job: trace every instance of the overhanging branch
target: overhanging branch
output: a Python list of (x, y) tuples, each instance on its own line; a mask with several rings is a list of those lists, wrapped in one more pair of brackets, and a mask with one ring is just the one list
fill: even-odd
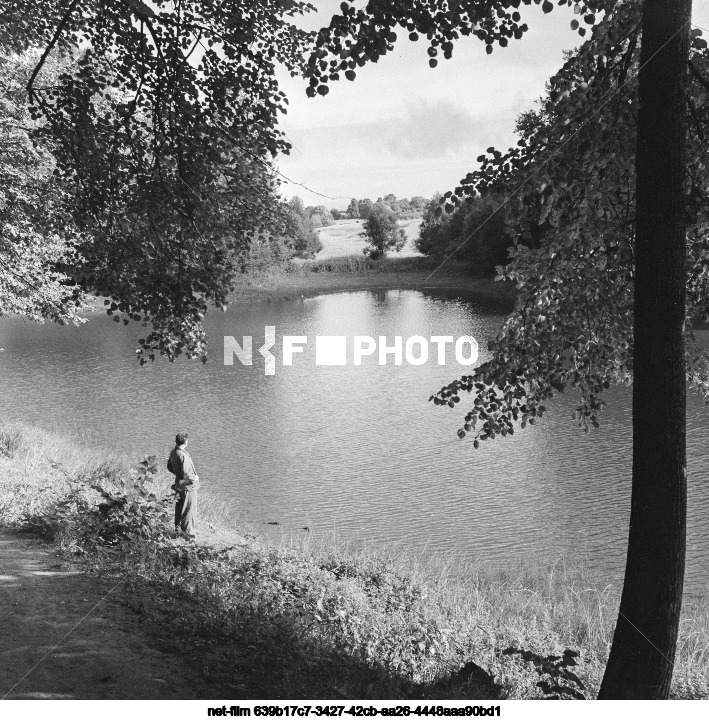
[(688, 62), (688, 67), (699, 81), (704, 87), (709, 92), (709, 81), (703, 77), (703, 76), (693, 62), (690, 59)]
[(27, 89), (30, 100), (34, 100), (33, 84), (38, 74), (46, 61), (47, 57), (54, 47), (66, 26), (70, 18), (71, 14), (80, 0), (73, 0), (65, 12), (51, 40), (45, 49), (38, 63), (34, 69), (27, 84)]

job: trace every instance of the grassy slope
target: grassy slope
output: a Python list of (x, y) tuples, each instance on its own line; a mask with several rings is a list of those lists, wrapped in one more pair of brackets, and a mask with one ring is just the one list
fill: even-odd
[[(373, 551), (354, 551), (341, 544), (307, 544), (286, 548), (270, 548), (228, 524), (215, 505), (205, 499), (197, 545), (189, 544), (169, 533), (169, 504), (161, 503), (170, 482), (161, 469), (120, 485), (131, 474), (128, 461), (81, 447), (74, 442), (37, 429), (15, 425), (0, 427), (0, 472), (4, 486), (0, 499), (0, 523), (33, 530), (89, 571), (105, 573), (124, 580), (124, 600), (137, 609), (158, 637), (192, 649), (183, 661), (197, 673), (208, 666), (232, 698), (350, 699), (381, 698), (531, 698), (539, 695), (534, 658), (551, 670), (555, 661), (548, 658), (570, 647), (580, 653), (575, 671), (592, 697), (599, 684), (617, 607), (616, 591), (591, 587), (581, 571), (557, 563), (554, 568), (493, 574), (481, 568), (458, 569), (441, 560), (425, 564), (413, 557), (389, 557)], [(709, 604), (706, 599), (684, 607), (673, 696), (685, 698), (709, 696)], [(511, 647), (527, 652), (528, 661), (503, 651)], [(118, 501), (100, 511), (97, 504), (106, 503), (106, 492)]]

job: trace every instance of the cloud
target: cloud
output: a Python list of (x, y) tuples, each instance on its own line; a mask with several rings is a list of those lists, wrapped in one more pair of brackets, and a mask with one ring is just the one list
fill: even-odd
[[(485, 107), (485, 115), (466, 107), (462, 103), (445, 99), (416, 99), (402, 103), (390, 117), (336, 124), (285, 127), (286, 133), (294, 145), (291, 155), (279, 159), (280, 169), (285, 175), (329, 196), (370, 197), (374, 198), (392, 192), (399, 197), (426, 196), (455, 187), (464, 176), (476, 167), (476, 157), (490, 144), (506, 149), (514, 140), (512, 120), (504, 124), (500, 119), (510, 98), (497, 98), (496, 107)], [(310, 204), (322, 202), (315, 194), (310, 194), (301, 186), (288, 186), (287, 195), (299, 194)]]
[(342, 124), (327, 127), (287, 128), (287, 132), (297, 148), (301, 144), (310, 150), (318, 147), (322, 149), (327, 146), (346, 148), (351, 153), (372, 153), (380, 157), (384, 153), (396, 160), (405, 160), (449, 157), (465, 151), (486, 141), (488, 120), (474, 117), (464, 105), (445, 100), (430, 100), (417, 99), (407, 102), (403, 113), (397, 117)]
[(445, 100), (430, 101), (419, 99), (407, 105), (405, 117), (395, 122), (378, 123), (384, 147), (394, 156), (402, 158), (418, 158), (439, 157), (458, 152), (476, 144), (480, 129), (480, 124), (464, 106)]

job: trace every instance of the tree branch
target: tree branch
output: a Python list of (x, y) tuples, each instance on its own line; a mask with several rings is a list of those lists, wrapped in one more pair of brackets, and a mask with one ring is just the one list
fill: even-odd
[(50, 52), (51, 52), (68, 22), (71, 15), (79, 0), (73, 0), (64, 14), (51, 40), (45, 49), (38, 63), (34, 69), (26, 86), (30, 100), (34, 99), (33, 83), (44, 64)]
[(705, 89), (709, 91), (709, 81), (703, 77), (699, 70), (691, 60), (688, 60), (688, 66), (689, 68), (695, 76), (704, 87)]

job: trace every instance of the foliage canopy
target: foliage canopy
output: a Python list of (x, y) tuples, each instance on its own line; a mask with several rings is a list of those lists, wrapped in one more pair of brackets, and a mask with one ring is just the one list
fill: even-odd
[[(499, 278), (515, 282), (520, 293), (516, 307), (491, 347), (492, 357), (469, 376), (456, 380), (431, 397), (435, 403), (455, 407), (463, 390), (474, 394), (474, 404), (458, 434), (474, 433), (476, 448), (479, 441), (513, 433), (516, 422), (532, 423), (545, 412), (544, 402), (568, 386), (578, 388), (581, 397), (575, 416), (583, 427), (597, 426), (603, 391), (612, 383), (632, 381), (632, 334), (633, 264), (635, 210), (635, 146), (641, 3), (635, 0), (561, 1), (575, 10), (571, 26), (584, 39), (552, 78), (537, 108), (518, 118), (518, 146), (503, 152), (491, 146), (478, 160), (481, 165), (444, 196), (437, 213), (452, 214), (465, 200), (478, 198), (496, 208), (492, 223), (502, 216), (512, 250), (512, 260), (499, 270)], [(451, 57), (455, 41), (470, 34), (484, 41), (488, 52), (522, 36), (528, 29), (517, 9), (532, 0), (501, 0), (495, 3), (417, 1), (405, 4), (372, 0), (361, 11), (343, 2), (341, 14), (320, 31), (309, 65), (311, 87), (318, 89), (339, 77), (355, 78), (355, 68), (392, 51), (398, 25), (408, 30), (410, 39), (427, 39), (432, 68), (440, 55)], [(686, 99), (690, 131), (688, 142), (688, 305), (687, 309), (688, 375), (694, 386), (709, 398), (709, 356), (694, 342), (691, 320), (709, 321), (709, 180), (706, 140), (709, 129), (709, 53), (699, 30), (692, 30), (691, 79)], [(554, 5), (544, 1), (543, 12), (550, 12)]]
[[(57, 266), (80, 289), (105, 297), (115, 321), (141, 320), (153, 328), (140, 343), (141, 362), (162, 353), (172, 360), (182, 353), (204, 356), (205, 338), (201, 323), (209, 303), (225, 307), (232, 280), (251, 244), (283, 230), (284, 218), (275, 193), (277, 182), (268, 160), (290, 146), (277, 127), (278, 114), (286, 111), (287, 100), (274, 79), (277, 62), (296, 74), (310, 35), (296, 28), (290, 20), (311, 7), (295, 0), (268, 0), (215, 3), (204, 0), (155, 0), (149, 6), (140, 0), (4, 1), (0, 2), (0, 45), (6, 54), (37, 46), (44, 51), (27, 84), (32, 114), (39, 123), (34, 140), (50, 145), (56, 161), (55, 173), (72, 196), (71, 214), (80, 235), (75, 254)], [(41, 82), (40, 69), (54, 50), (74, 61), (51, 85)]]
[[(54, 268), (69, 256), (80, 241), (80, 236), (67, 206), (67, 194), (54, 173), (56, 166), (53, 155), (46, 147), (32, 143), (32, 134), (37, 128), (29, 116), (25, 100), (25, 86), (37, 57), (26, 55), (13, 62), (0, 59), (0, 314), (16, 313), (37, 321), (48, 318), (61, 323), (81, 321), (76, 311), (82, 307), (81, 295), (74, 292), (70, 278)], [(58, 65), (52, 61), (45, 70), (44, 77), (50, 79), (58, 73)]]

